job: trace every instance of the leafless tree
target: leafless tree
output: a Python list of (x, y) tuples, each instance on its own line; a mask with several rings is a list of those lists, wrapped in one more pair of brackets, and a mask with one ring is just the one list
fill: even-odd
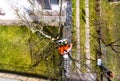
[(17, 4), (21, 1), (18, 0), (18, 3), (15, 1), (8, 0), (8, 1), (11, 6), (11, 7), (14, 11), (17, 16), (22, 22), (24, 24), (34, 33), (34, 32), (38, 32), (44, 36), (45, 37), (49, 39), (53, 38), (52, 37), (44, 32), (43, 28), (45, 24), (43, 20), (43, 10), (40, 4), (35, 0), (26, 0), (27, 2), (27, 6), (28, 4), (27, 8), (25, 5), (21, 5)]
[[(17, 16), (23, 24), (24, 25), (28, 27), (29, 30), (30, 28), (30, 37), (28, 41), (30, 49), (31, 60), (32, 62), (31, 68), (33, 68), (39, 65), (42, 60), (48, 60), (46, 59), (50, 57), (48, 56), (52, 56), (48, 54), (50, 54), (50, 53), (52, 54), (51, 51), (53, 51), (53, 48), (55, 51), (56, 47), (55, 49), (56, 46), (54, 42), (50, 40), (53, 40), (51, 39), (55, 38), (55, 35), (51, 35), (51, 33), (49, 33), (51, 31), (47, 32), (45, 29), (44, 29), (46, 25), (43, 20), (43, 10), (39, 3), (36, 1), (40, 1), (38, 0), (26, 0), (28, 4), (28, 6), (27, 7), (23, 5), (22, 8), (17, 2), (21, 1), (19, 0), (16, 2), (11, 0), (7, 0), (8, 2), (11, 6), (11, 7)], [(62, 14), (62, 0), (61, 0), (59, 12), (59, 26), (56, 30), (58, 31), (57, 34), (62, 33), (61, 28), (62, 30), (62, 26), (63, 26), (61, 22), (62, 22), (61, 18)], [(41, 40), (36, 42), (33, 38), (33, 34), (35, 34), (35, 32), (38, 36), (39, 38), (39, 35), (45, 39), (43, 39)], [(40, 45), (41, 44), (45, 43), (43, 42), (46, 41), (45, 45), (41, 48)], [(41, 6), (43, 3), (44, 2), (41, 2)], [(56, 34), (53, 32), (52, 32), (52, 34)], [(39, 0), (41, 1), (43, 0)], [(37, 47), (37, 51), (36, 49)], [(54, 61), (54, 57), (53, 58)], [(54, 53), (53, 55), (54, 56)]]

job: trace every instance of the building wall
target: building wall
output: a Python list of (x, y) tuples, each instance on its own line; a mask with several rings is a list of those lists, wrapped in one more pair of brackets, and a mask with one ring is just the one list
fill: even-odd
[[(27, 2), (27, 0), (0, 0), (0, 12), (5, 13), (3, 14), (4, 15), (0, 14), (0, 20), (19, 20), (14, 11), (11, 7), (14, 6), (18, 7), (22, 12), (22, 9), (23, 7), (26, 8), (30, 6)], [(14, 5), (13, 6), (13, 4), (14, 4)]]
[[(21, 16), (21, 17), (24, 16), (29, 20), (35, 19), (40, 20), (39, 17), (40, 19), (40, 11), (42, 11), (40, 3), (38, 1), (40, 0), (36, 0), (35, 5), (33, 5), (30, 4), (26, 1), (28, 0), (0, 0), (0, 24), (6, 24), (20, 21), (20, 20), (16, 14), (15, 10), (13, 8), (17, 9)], [(43, 20), (48, 23), (52, 22), (50, 21), (59, 22), (59, 9), (60, 11), (59, 7), (60, 9), (59, 5), (58, 5), (52, 1), (50, 7), (51, 5), (51, 9), (43, 10), (43, 16), (44, 14), (43, 19)], [(66, 13), (67, 2), (66, 4), (64, 1), (63, 6), (62, 17), (62, 21), (65, 22), (66, 18), (65, 19)], [(30, 15), (31, 12), (33, 8), (33, 6), (34, 6), (35, 12), (35, 14), (34, 15)]]

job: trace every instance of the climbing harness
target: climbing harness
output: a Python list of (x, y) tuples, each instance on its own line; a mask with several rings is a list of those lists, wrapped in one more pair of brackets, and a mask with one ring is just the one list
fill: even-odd
[[(68, 40), (65, 38), (64, 39), (58, 40), (57, 39), (56, 43), (58, 46), (58, 50), (60, 54), (62, 57), (62, 65), (61, 63), (62, 71), (61, 69), (62, 75), (62, 79), (66, 79), (68, 75), (69, 77), (70, 75), (70, 68), (71, 62), (71, 58), (69, 53), (72, 47), (72, 43), (69, 48)], [(61, 81), (66, 81), (64, 80), (63, 80)]]

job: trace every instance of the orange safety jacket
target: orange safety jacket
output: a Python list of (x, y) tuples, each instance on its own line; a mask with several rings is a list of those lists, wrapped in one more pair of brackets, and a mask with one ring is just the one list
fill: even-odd
[(72, 48), (72, 44), (67, 45), (69, 44), (64, 45), (59, 47), (58, 46), (58, 50), (61, 55), (64, 55), (65, 52), (69, 52), (71, 49)]

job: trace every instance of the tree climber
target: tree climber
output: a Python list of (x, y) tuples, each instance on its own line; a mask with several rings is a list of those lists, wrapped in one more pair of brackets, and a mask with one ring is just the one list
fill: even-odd
[(69, 55), (68, 55), (72, 48), (72, 44), (71, 43), (69, 44), (67, 39), (61, 39), (63, 40), (59, 40), (57, 41), (58, 45), (58, 50), (61, 56), (62, 54), (64, 58), (68, 58)]
[(106, 75), (107, 73), (106, 77), (108, 81), (111, 81), (111, 79), (109, 79), (114, 77), (114, 75), (112, 71), (107, 71)]
[(69, 41), (66, 39), (60, 39), (62, 40), (57, 40), (57, 42), (56, 42), (58, 45), (58, 50), (59, 54), (63, 57), (62, 60), (63, 65), (62, 68), (63, 66), (62, 70), (64, 71), (65, 76), (69, 76), (70, 72), (70, 67), (69, 66), (71, 57), (69, 52), (70, 52), (72, 48), (72, 44), (67, 42)]
[(111, 71), (107, 68), (106, 68), (102, 62), (101, 58), (98, 58), (97, 60), (97, 64), (103, 72), (105, 76), (108, 81), (111, 81), (111, 78), (115, 77), (114, 76), (113, 72)]

